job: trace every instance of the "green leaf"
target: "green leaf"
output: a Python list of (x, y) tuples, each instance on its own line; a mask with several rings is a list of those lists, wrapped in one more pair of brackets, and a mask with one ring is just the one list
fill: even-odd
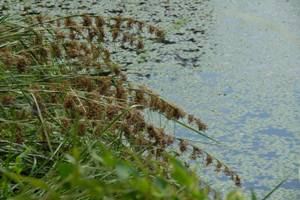
[(233, 192), (228, 193), (226, 197), (226, 200), (244, 200), (244, 198), (240, 192), (236, 191), (231, 191)]
[(251, 200), (257, 200), (257, 197), (254, 191), (255, 190), (251, 190)]
[(99, 147), (102, 151), (102, 155), (101, 155), (103, 162), (104, 165), (111, 167), (115, 167), (116, 163), (117, 163), (117, 159), (114, 157), (112, 153), (105, 149), (104, 148), (104, 147), (99, 146)]
[(22, 179), (23, 181), (28, 183), (34, 187), (39, 188), (46, 190), (48, 190), (49, 189), (47, 184), (43, 181), (40, 179), (38, 179), (30, 177), (22, 177), (21, 181)]
[(137, 179), (136, 180), (134, 183), (134, 184), (136, 188), (137, 189), (141, 192), (145, 194), (149, 193), (150, 192), (150, 188), (151, 184), (148, 179), (144, 177), (141, 177)]
[(58, 165), (57, 169), (61, 178), (64, 179), (68, 177), (69, 175), (73, 173), (75, 168), (73, 164), (69, 163), (62, 163), (58, 164)]
[(160, 177), (156, 177), (154, 180), (154, 184), (160, 191), (164, 191), (167, 187), (168, 185), (167, 181)]
[(182, 164), (177, 160), (173, 160), (172, 162), (173, 168), (172, 176), (180, 185), (190, 187), (192, 186), (193, 182), (189, 175)]
[(40, 179), (35, 178), (31, 177), (22, 176), (15, 173), (8, 172), (8, 171), (4, 169), (0, 169), (0, 171), (10, 179), (15, 181), (18, 182), (23, 182), (27, 183), (36, 188), (44, 189), (45, 190), (49, 190), (48, 186), (45, 182)]

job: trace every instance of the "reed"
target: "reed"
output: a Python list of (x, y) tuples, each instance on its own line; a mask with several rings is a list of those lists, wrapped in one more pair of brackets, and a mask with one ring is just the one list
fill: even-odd
[[(191, 178), (192, 171), (185, 171), (184, 167), (172, 158), (188, 153), (190, 158), (228, 176), (237, 186), (241, 186), (241, 179), (237, 173), (210, 153), (186, 140), (176, 137), (171, 133), (166, 133), (164, 129), (156, 126), (147, 121), (144, 116), (145, 109), (165, 116), (169, 120), (179, 124), (214, 142), (212, 137), (206, 135), (207, 125), (198, 118), (186, 112), (174, 104), (167, 101), (146, 86), (130, 83), (125, 74), (111, 54), (112, 47), (126, 48), (139, 52), (145, 48), (144, 40), (162, 42), (166, 36), (165, 32), (160, 28), (129, 17), (107, 17), (84, 14), (57, 18), (51, 18), (41, 15), (20, 20), (2, 17), (0, 21), (0, 134), (1, 152), (3, 152), (1, 170), (2, 183), (1, 199), (13, 196), (17, 199), (25, 198), (36, 199), (100, 199), (106, 197), (118, 199), (204, 199), (211, 198), (220, 199), (219, 194), (195, 176)], [(189, 124), (182, 123), (185, 119)]]

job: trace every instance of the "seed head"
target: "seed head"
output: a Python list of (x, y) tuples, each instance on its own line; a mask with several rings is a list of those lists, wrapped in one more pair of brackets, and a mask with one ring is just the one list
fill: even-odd
[(13, 103), (15, 99), (15, 97), (11, 95), (7, 94), (8, 95), (4, 95), (1, 100), (1, 103), (5, 106), (13, 104)]
[(110, 53), (108, 49), (104, 49), (103, 51), (104, 57), (104, 61), (106, 62), (110, 62)]
[(144, 48), (144, 44), (142, 40), (138, 40), (137, 47), (138, 50), (143, 50)]
[(180, 150), (181, 152), (185, 152), (187, 150), (188, 142), (186, 140), (182, 139), (180, 139)]
[(157, 28), (152, 25), (149, 25), (148, 28), (149, 33), (152, 34), (155, 32), (156, 29)]
[(112, 31), (112, 37), (113, 41), (115, 41), (119, 35), (119, 33), (120, 29), (118, 28), (113, 28)]
[(86, 123), (87, 122), (79, 122), (78, 129), (77, 128), (77, 133), (79, 136), (83, 136), (85, 133), (87, 128)]
[(88, 39), (90, 42), (93, 41), (94, 37), (97, 36), (98, 29), (94, 26), (90, 27), (88, 29)]
[(157, 29), (156, 28), (155, 34), (158, 39), (163, 40), (164, 40), (165, 36), (165, 32), (163, 30)]
[(120, 29), (122, 21), (122, 17), (121, 16), (117, 16), (116, 18), (115, 16), (115, 23), (114, 28), (119, 29)]
[(64, 37), (66, 37), (64, 32), (60, 31), (57, 29), (54, 31), (55, 36), (57, 40), (62, 40), (66, 38)]
[(89, 15), (85, 15), (83, 16), (82, 17), (83, 20), (82, 25), (85, 26), (91, 26), (92, 24), (92, 19)]
[(194, 116), (190, 114), (188, 116), (188, 123), (191, 124), (194, 120)]
[(0, 55), (0, 59), (6, 67), (10, 67), (15, 64), (15, 60), (11, 50), (10, 48), (3, 48), (2, 50), (1, 48)]
[(239, 176), (237, 174), (235, 177), (235, 185), (239, 187), (241, 186), (241, 180)]
[(203, 123), (200, 119), (196, 118), (197, 119), (194, 119), (196, 124), (197, 124), (199, 130), (202, 131), (207, 130), (207, 125)]
[(97, 28), (96, 32), (97, 32), (98, 39), (100, 42), (104, 42), (105, 34), (105, 33), (103, 28)]
[(213, 161), (213, 157), (209, 154), (207, 154), (206, 159), (206, 166), (209, 166)]
[(67, 42), (66, 45), (66, 53), (69, 58), (76, 58), (79, 54), (80, 51), (79, 46), (80, 48), (78, 41), (74, 40)]
[(59, 44), (57, 43), (53, 43), (52, 42), (51, 47), (52, 56), (56, 58), (62, 58), (62, 52)]
[(223, 167), (223, 164), (218, 160), (217, 159), (217, 163), (215, 171), (218, 172), (220, 172), (222, 167)]
[(174, 143), (174, 138), (175, 140), (174, 136), (170, 135), (167, 135), (166, 138), (166, 143), (168, 146)]
[(17, 59), (16, 64), (16, 65), (18, 72), (23, 73), (21, 72), (25, 72), (27, 64), (28, 63), (26, 57), (20, 55), (15, 59)]
[(41, 15), (37, 15), (36, 17), (36, 21), (37, 20), (39, 24), (43, 24), (45, 19), (45, 17)]
[(75, 27), (77, 25), (75, 21), (70, 17), (66, 17), (64, 20), (64, 25), (69, 28)]
[(127, 43), (129, 41), (129, 37), (130, 37), (128, 32), (124, 32), (123, 35), (122, 39), (122, 43)]
[(139, 21), (135, 22), (137, 23), (139, 31), (143, 31), (144, 23), (144, 22)]
[(102, 29), (105, 24), (104, 18), (100, 16), (96, 16), (95, 19), (96, 25), (97, 27)]
[(75, 105), (75, 103), (73, 99), (75, 97), (68, 95), (64, 100), (64, 108), (67, 109), (73, 109)]
[(128, 18), (127, 21), (127, 28), (132, 28), (132, 26), (135, 20), (132, 18)]

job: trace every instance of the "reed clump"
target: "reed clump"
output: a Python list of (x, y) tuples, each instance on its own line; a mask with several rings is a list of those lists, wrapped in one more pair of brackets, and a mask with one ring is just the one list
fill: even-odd
[[(85, 14), (52, 19), (45, 16), (28, 17), (24, 20), (11, 22), (3, 17), (0, 24), (0, 56), (1, 77), (0, 82), (1, 122), (0, 141), (9, 141), (14, 149), (21, 149), (27, 146), (31, 147), (37, 156), (27, 155), (27, 159), (18, 176), (32, 176), (38, 178), (45, 176), (52, 170), (50, 166), (56, 164), (55, 158), (61, 159), (65, 153), (80, 144), (90, 141), (98, 141), (105, 148), (102, 152), (119, 150), (118, 156), (133, 161), (135, 158), (131, 152), (137, 153), (144, 164), (141, 168), (146, 167), (150, 175), (162, 170), (163, 177), (169, 177), (172, 169), (169, 165), (172, 161), (168, 155), (179, 156), (188, 153), (191, 160), (202, 161), (205, 166), (214, 168), (216, 172), (221, 172), (232, 179), (237, 186), (241, 185), (240, 177), (224, 163), (200, 147), (193, 144), (184, 139), (178, 138), (162, 129), (147, 121), (144, 114), (145, 109), (156, 112), (177, 123), (183, 120), (188, 121), (189, 125), (185, 125), (203, 136), (207, 126), (204, 122), (164, 99), (146, 86), (133, 84), (129, 81), (117, 62), (112, 55), (112, 47), (129, 48), (138, 52), (145, 48), (144, 41), (148, 39), (159, 42), (163, 41), (166, 36), (165, 32), (160, 28), (132, 18), (119, 16), (113, 17), (107, 17)], [(2, 160), (16, 158), (19, 154), (14, 153), (12, 157), (6, 154)], [(206, 190), (213, 191), (207, 184), (201, 192), (207, 196)], [(8, 171), (2, 170), (7, 176), (16, 181)], [(147, 160), (159, 163), (154, 168)], [(94, 145), (86, 144), (85, 152)], [(17, 193), (21, 191), (20, 186), (15, 184)], [(38, 171), (31, 170), (33, 163)], [(165, 169), (159, 169), (158, 165), (165, 166)], [(177, 187), (175, 183), (170, 183), (173, 187)]]

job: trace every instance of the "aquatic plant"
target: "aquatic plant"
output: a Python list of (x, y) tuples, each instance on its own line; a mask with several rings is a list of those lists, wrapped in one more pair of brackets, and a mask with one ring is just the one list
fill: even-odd
[[(152, 195), (160, 189), (148, 184), (157, 184), (167, 191), (166, 196), (159, 197), (164, 192), (146, 198), (192, 199), (197, 198), (202, 199), (214, 196), (218, 199), (218, 193), (196, 178), (188, 178), (188, 173), (171, 156), (179, 158), (185, 153), (189, 153), (192, 160), (203, 161), (207, 167), (214, 167), (216, 172), (222, 172), (233, 180), (237, 187), (241, 185), (240, 177), (224, 163), (202, 148), (172, 134), (146, 120), (143, 111), (148, 110), (159, 114), (197, 133), (203, 137), (215, 142), (213, 138), (203, 133), (208, 127), (200, 119), (187, 113), (177, 106), (167, 101), (146, 86), (131, 83), (116, 61), (113, 53), (119, 48), (139, 52), (144, 50), (144, 41), (148, 39), (158, 42), (164, 41), (166, 33), (160, 28), (129, 17), (106, 17), (87, 14), (53, 18), (41, 15), (22, 19), (10, 19), (6, 16), (0, 18), (0, 102), (0, 127), (2, 158), (1, 173), (3, 189), (1, 199), (16, 194), (24, 195), (29, 198), (42, 198), (59, 199), (65, 195), (80, 197), (84, 199), (100, 195), (117, 198), (129, 198), (144, 199), (147, 194)], [(143, 190), (133, 185), (145, 184)], [(147, 193), (152, 187), (156, 188), (154, 193)], [(58, 173), (63, 179), (53, 178)], [(172, 190), (178, 190), (178, 194), (172, 195)], [(72, 151), (65, 160), (64, 154)], [(30, 183), (28, 188), (23, 183)], [(182, 123), (187, 120), (188, 124)]]

